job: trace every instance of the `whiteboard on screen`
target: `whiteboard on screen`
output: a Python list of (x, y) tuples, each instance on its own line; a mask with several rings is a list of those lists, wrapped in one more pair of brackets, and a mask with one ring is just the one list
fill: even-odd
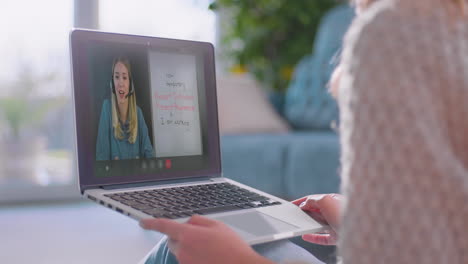
[(200, 123), (198, 97), (196, 66), (196, 57), (192, 55), (168, 53), (156, 52), (153, 51), (149, 53), (149, 58), (151, 82), (153, 120), (153, 132), (156, 157), (168, 157), (181, 156), (202, 155), (202, 145)]

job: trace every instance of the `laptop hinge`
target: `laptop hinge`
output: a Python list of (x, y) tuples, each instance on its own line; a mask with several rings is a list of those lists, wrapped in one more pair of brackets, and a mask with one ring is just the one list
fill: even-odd
[[(119, 184), (101, 186), (99, 187), (105, 190), (121, 189), (128, 188), (132, 188), (150, 186), (161, 185), (172, 184), (183, 183), (187, 183), (189, 179), (185, 178), (183, 179), (169, 180), (159, 181), (145, 182), (139, 183)], [(190, 179), (190, 182), (208, 181), (214, 178), (210, 177), (198, 177), (196, 178)]]

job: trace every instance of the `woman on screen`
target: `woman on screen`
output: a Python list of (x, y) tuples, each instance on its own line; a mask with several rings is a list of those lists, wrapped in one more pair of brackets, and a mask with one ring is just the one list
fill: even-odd
[(148, 134), (148, 129), (141, 110), (137, 105), (135, 91), (132, 79), (131, 69), (129, 59), (122, 57), (118, 57), (114, 59), (112, 66), (112, 80), (110, 81), (111, 95), (111, 99), (104, 100), (101, 112), (96, 147), (96, 160), (112, 160), (129, 159), (150, 158), (154, 156), (154, 152)]

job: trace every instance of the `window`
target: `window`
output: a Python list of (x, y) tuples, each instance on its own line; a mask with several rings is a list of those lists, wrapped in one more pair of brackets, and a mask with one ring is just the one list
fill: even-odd
[(55, 0), (33, 1), (18, 0), (4, 2), (0, 11), (0, 47), (0, 52), (2, 59), (0, 63), (0, 82), (2, 86), (0, 90), (0, 201), (29, 199), (31, 195), (40, 197), (47, 186), (53, 189), (73, 186), (74, 180), (73, 170), (72, 131), (68, 43), (68, 34), (73, 22), (73, 1)]
[(98, 25), (100, 30), (123, 33), (150, 35), (171, 38), (177, 38), (215, 42), (215, 14), (208, 9), (209, 0), (137, 0), (133, 1), (117, 0), (48, 0), (38, 1), (16, 0), (3, 3), (0, 13), (0, 55), (2, 59), (0, 63), (0, 148), (0, 202), (11, 201), (24, 201), (70, 197), (78, 197), (77, 176), (75, 172), (74, 141), (69, 61), (69, 32), (73, 25), (73, 20), (78, 27), (94, 27)]
[(188, 39), (192, 40), (205, 41), (214, 43), (215, 39), (215, 14), (211, 11), (207, 9), (210, 1), (180, 0), (173, 0), (169, 1), (161, 0), (136, 0), (132, 1), (118, 0), (101, 0), (99, 7), (99, 19), (100, 29), (106, 31), (135, 34), (156, 36), (170, 38)]

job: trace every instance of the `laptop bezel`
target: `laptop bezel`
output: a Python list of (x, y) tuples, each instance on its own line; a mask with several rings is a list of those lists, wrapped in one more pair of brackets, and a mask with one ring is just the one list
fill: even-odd
[[(76, 29), (72, 29), (70, 33), (70, 53), (72, 97), (75, 140), (76, 165), (81, 193), (88, 189), (133, 184), (138, 184), (140, 185), (149, 184), (153, 185), (159, 182), (164, 182), (174, 180), (182, 180), (204, 178), (211, 178), (222, 177), (218, 115), (216, 88), (216, 76), (215, 69), (214, 48), (211, 43), (134, 35), (105, 32), (92, 30)], [(191, 172), (171, 171), (158, 174), (158, 178), (145, 178), (140, 174), (130, 175), (124, 179), (116, 179), (111, 177), (101, 178), (96, 178), (93, 171), (94, 149), (92, 146), (87, 146), (86, 135), (84, 128), (86, 125), (86, 121), (83, 116), (84, 107), (76, 107), (83, 104), (88, 98), (82, 93), (88, 82), (88, 77), (86, 66), (83, 62), (87, 56), (84, 43), (91, 41), (101, 40), (126, 43), (139, 42), (144, 41), (170, 47), (191, 45), (204, 50), (205, 84), (206, 102), (207, 128), (206, 141), (209, 152), (209, 165), (205, 170)]]

